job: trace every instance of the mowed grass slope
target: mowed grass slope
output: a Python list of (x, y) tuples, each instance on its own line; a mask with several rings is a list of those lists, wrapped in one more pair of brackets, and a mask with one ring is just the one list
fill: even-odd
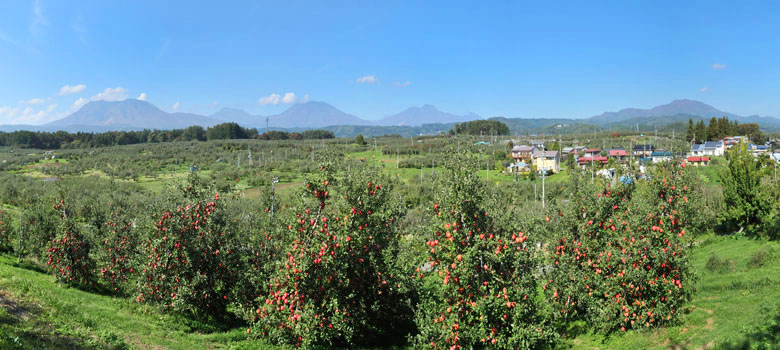
[[(138, 304), (128, 299), (106, 296), (57, 285), (51, 276), (31, 265), (18, 265), (13, 257), (0, 255), (0, 349), (74, 348), (79, 349), (251, 349), (274, 348), (256, 340), (247, 340), (246, 329), (240, 326), (229, 330), (215, 330), (186, 319), (166, 314), (155, 308)], [(586, 333), (560, 343), (563, 348), (586, 349), (667, 349), (676, 344), (692, 349), (750, 349), (774, 349), (779, 347), (780, 327), (780, 243), (740, 238), (705, 236), (697, 241), (697, 245), (692, 251), (692, 259), (699, 278), (696, 297), (686, 306), (680, 325), (647, 331), (631, 331), (606, 337), (587, 333), (587, 325), (581, 325)]]
[(269, 347), (258, 341), (248, 341), (245, 328), (211, 332), (199, 331), (190, 326), (192, 321), (165, 314), (152, 307), (137, 304), (129, 299), (106, 296), (57, 285), (51, 275), (38, 271), (32, 265), (18, 266), (15, 258), (0, 255), (0, 328), (0, 349), (205, 349), (260, 349)]

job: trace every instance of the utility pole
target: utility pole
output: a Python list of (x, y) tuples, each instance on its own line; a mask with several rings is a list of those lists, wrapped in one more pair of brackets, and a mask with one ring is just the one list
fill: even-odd
[(542, 182), (542, 202), (543, 210), (545, 207), (545, 185), (546, 171), (547, 170), (543, 171)]
[(274, 207), (275, 193), (275, 189), (274, 184), (279, 182), (278, 177), (274, 177), (272, 181), (272, 194), (271, 213), (272, 218), (274, 214)]

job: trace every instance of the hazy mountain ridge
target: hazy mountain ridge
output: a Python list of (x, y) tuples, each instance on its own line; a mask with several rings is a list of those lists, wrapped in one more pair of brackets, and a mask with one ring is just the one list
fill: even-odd
[[(251, 114), (241, 109), (225, 108), (208, 116), (189, 113), (168, 113), (145, 101), (130, 99), (116, 102), (98, 101), (90, 102), (77, 111), (66, 117), (40, 126), (22, 125), (1, 125), (0, 131), (32, 130), (53, 132), (58, 130), (96, 132), (132, 130), (185, 128), (192, 125), (210, 126), (225, 122), (235, 122), (247, 127), (255, 127), (262, 131), (268, 126), (275, 130), (301, 130), (317, 128), (331, 130), (338, 136), (350, 137), (360, 133), (369, 136), (396, 134), (406, 136), (447, 132), (456, 123), (483, 118), (473, 113), (458, 115), (441, 111), (431, 105), (410, 108), (375, 121), (366, 120), (340, 110), (327, 103), (314, 101), (292, 105), (281, 113), (265, 116)], [(744, 117), (722, 111), (701, 102), (692, 100), (676, 100), (671, 103), (647, 109), (629, 108), (614, 112), (607, 112), (585, 119), (561, 118), (515, 118), (495, 117), (490, 119), (505, 122), (513, 134), (538, 133), (550, 134), (580, 132), (591, 132), (595, 130), (636, 130), (637, 125), (641, 131), (666, 129), (669, 125), (684, 122), (690, 118), (696, 121), (725, 116), (742, 123), (757, 123), (766, 131), (780, 131), (780, 119), (770, 117), (754, 116)]]

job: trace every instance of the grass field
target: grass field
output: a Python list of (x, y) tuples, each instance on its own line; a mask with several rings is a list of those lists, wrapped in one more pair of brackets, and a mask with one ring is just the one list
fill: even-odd
[[(140, 305), (126, 299), (102, 295), (56, 285), (53, 278), (31, 263), (17, 264), (16, 258), (0, 255), (0, 349), (72, 348), (77, 349), (191, 349), (210, 348), (251, 349), (274, 348), (254, 340), (248, 341), (244, 327), (236, 326), (228, 330), (216, 330), (211, 326), (200, 325), (188, 319), (165, 314), (154, 308)], [(780, 243), (738, 238), (707, 236), (700, 240), (693, 252), (694, 265), (699, 277), (697, 296), (686, 306), (681, 325), (650, 331), (633, 331), (608, 337), (586, 333), (565, 341), (564, 347), (579, 349), (665, 349), (676, 343), (690, 349), (714, 348), (741, 349), (746, 343), (757, 349), (773, 349), (779, 346), (780, 291), (777, 287), (780, 280)]]

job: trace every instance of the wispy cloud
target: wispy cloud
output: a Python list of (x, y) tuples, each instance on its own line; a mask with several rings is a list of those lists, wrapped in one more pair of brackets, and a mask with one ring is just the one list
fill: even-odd
[(101, 100), (110, 101), (119, 101), (127, 99), (128, 95), (126, 89), (119, 87), (114, 88), (107, 88), (103, 91), (94, 96), (90, 97), (92, 101), (97, 101)]
[(407, 87), (411, 85), (411, 83), (410, 81), (406, 81), (404, 82), (393, 82), (394, 87), (395, 86), (402, 87)]
[(33, 17), (31, 21), (29, 26), (29, 30), (31, 34), (36, 35), (40, 33), (40, 28), (48, 25), (48, 21), (43, 14), (43, 10), (41, 4), (39, 0), (36, 0), (33, 5)]
[(80, 84), (76, 85), (66, 85), (60, 88), (59, 95), (61, 96), (78, 93), (84, 91), (87, 87), (87, 86), (83, 84)]
[(26, 101), (23, 101), (23, 103), (32, 105), (39, 104), (43, 104), (45, 101), (45, 99), (41, 98), (33, 98)]
[(87, 44), (86, 36), (87, 30), (84, 19), (83, 15), (79, 12), (71, 24), (71, 28), (82, 44)]
[(698, 90), (703, 93), (705, 92), (708, 92), (709, 90), (709, 88), (708, 87), (704, 87)]
[(147, 99), (147, 94), (144, 92), (142, 92), (138, 97), (137, 99), (141, 101), (146, 101)]
[(175, 102), (177, 103), (174, 103), (172, 107), (173, 111), (178, 111), (181, 105), (179, 101)]
[(307, 94), (302, 97), (304, 98), (298, 98), (295, 93), (291, 92), (286, 92), (283, 96), (279, 94), (275, 93), (259, 98), (258, 104), (262, 106), (267, 105), (292, 104), (298, 102), (304, 102), (304, 103), (309, 101), (309, 95)]
[(357, 83), (374, 84), (379, 82), (379, 80), (376, 76), (372, 75), (368, 75), (357, 78), (355, 81)]
[(727, 68), (728, 67), (724, 64), (720, 63), (716, 63), (712, 65), (712, 68), (716, 70), (719, 70)]

